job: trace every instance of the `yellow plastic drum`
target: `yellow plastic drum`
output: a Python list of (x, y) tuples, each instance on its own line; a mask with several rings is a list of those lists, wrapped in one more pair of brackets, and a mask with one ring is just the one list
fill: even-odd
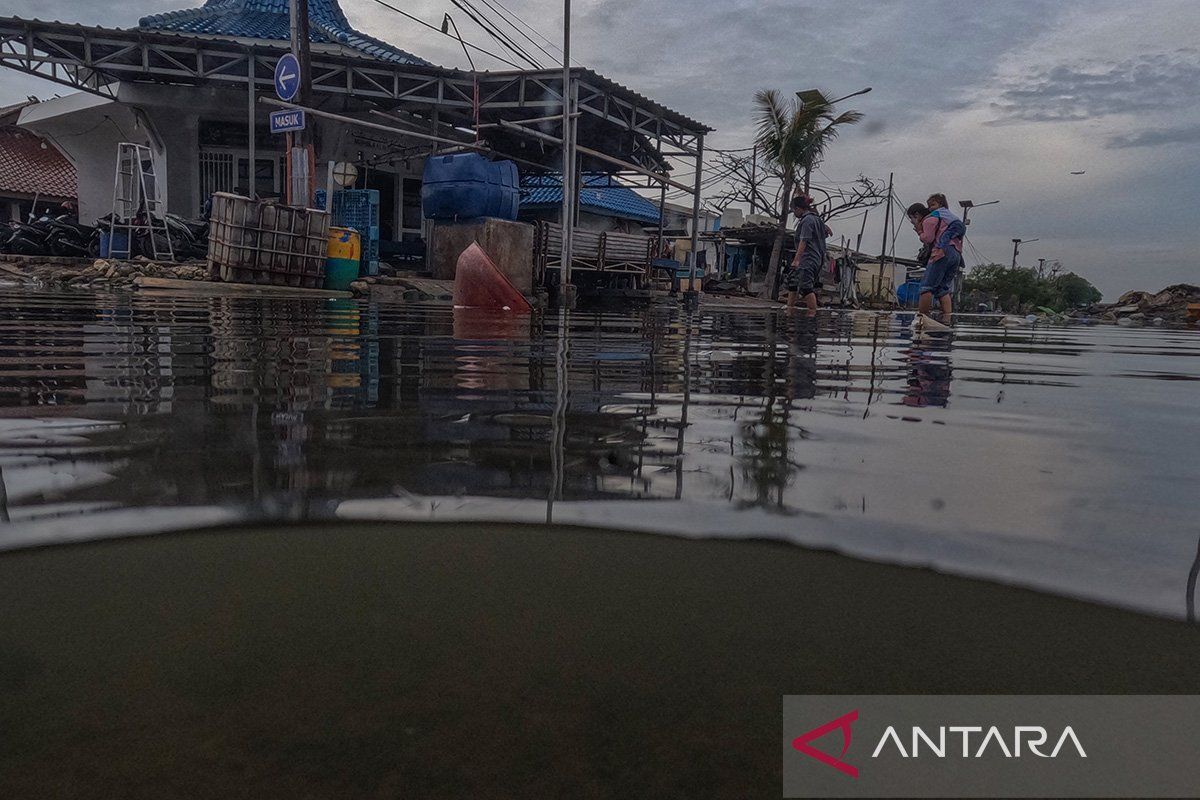
[(358, 232), (347, 228), (331, 227), (329, 235), (326, 268), (325, 289), (348, 291), (351, 283), (359, 277), (361, 258), (361, 237)]

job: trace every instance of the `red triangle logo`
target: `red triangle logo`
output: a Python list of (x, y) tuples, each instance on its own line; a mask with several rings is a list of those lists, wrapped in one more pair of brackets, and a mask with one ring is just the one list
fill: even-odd
[[(859, 773), (857, 768), (841, 760), (845, 755), (851, 743), (852, 735), (852, 724), (858, 719), (859, 711), (854, 710), (842, 716), (809, 731), (793, 740), (792, 745), (794, 749), (819, 761), (853, 778), (857, 778)], [(837, 729), (841, 729), (843, 736), (843, 746), (839, 756), (835, 757), (813, 747), (810, 743)]]

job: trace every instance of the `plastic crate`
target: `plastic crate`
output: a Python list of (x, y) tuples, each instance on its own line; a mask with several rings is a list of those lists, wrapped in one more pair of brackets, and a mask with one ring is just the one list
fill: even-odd
[(380, 206), (380, 192), (376, 190), (343, 190), (334, 192), (331, 207), (332, 222), (333, 226), (350, 228), (359, 232), (362, 238), (363, 275), (379, 275)]
[(228, 282), (267, 284), (319, 289), (323, 285), (328, 243), (329, 215), (318, 209), (300, 209), (258, 202), (231, 194), (216, 194), (213, 199), (209, 253), (210, 277)]
[(232, 282), (252, 282), (258, 257), (259, 204), (249, 198), (226, 193), (213, 194), (211, 212), (208, 262), (211, 279)]

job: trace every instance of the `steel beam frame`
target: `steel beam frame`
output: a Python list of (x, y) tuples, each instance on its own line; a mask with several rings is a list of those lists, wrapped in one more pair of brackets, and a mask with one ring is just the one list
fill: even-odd
[[(69, 24), (5, 18), (0, 19), (0, 65), (77, 89), (114, 99), (119, 81), (195, 85), (246, 85), (252, 70), (256, 84), (271, 88), (273, 61), (287, 50), (287, 43), (264, 40), (193, 36), (87, 27)], [(390, 64), (350, 54), (339, 46), (314, 46), (312, 83), (314, 95), (351, 96), (394, 108), (441, 109), (446, 122), (472, 123), (473, 74), (419, 65)], [(579, 87), (578, 111), (636, 135), (663, 142), (694, 156), (699, 139), (709, 128), (673, 112), (587, 69), (572, 69), (572, 79)], [(481, 113), (526, 110), (539, 118), (562, 106), (562, 72), (544, 71), (478, 73)]]

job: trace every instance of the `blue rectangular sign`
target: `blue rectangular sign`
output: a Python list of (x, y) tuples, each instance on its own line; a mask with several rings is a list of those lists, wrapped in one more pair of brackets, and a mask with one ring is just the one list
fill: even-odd
[(297, 109), (288, 109), (270, 113), (270, 125), (271, 133), (275, 134), (293, 131), (304, 130), (306, 126), (305, 111)]

